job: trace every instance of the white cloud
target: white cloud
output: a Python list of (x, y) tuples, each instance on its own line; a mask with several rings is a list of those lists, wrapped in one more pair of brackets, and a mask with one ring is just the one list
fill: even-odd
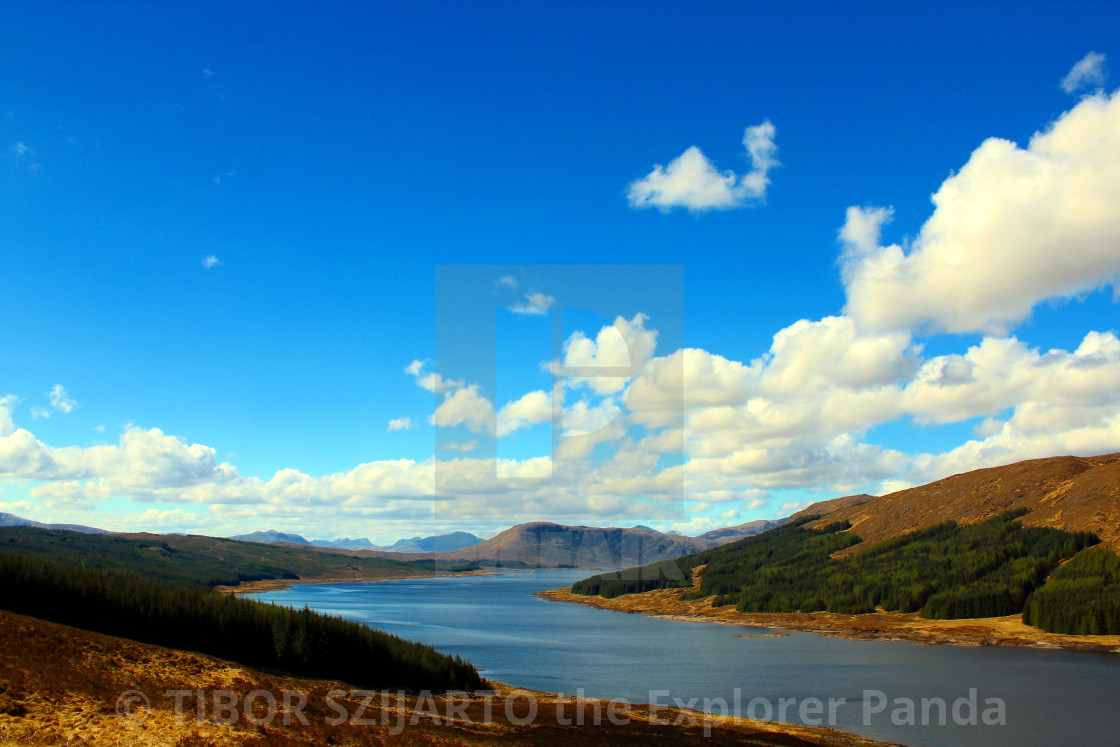
[(932, 198), (935, 210), (910, 246), (880, 246), (880, 228), (891, 216), (885, 209), (850, 208), (840, 236), (844, 245), (843, 266), (848, 312), (860, 324), (874, 328), (904, 330), (924, 327), (952, 332), (978, 331), (1001, 334), (1028, 316), (1033, 306), (1046, 299), (1066, 299), (1116, 283), (1120, 268), (1120, 96), (1095, 95), (1080, 102), (1045, 131), (1035, 134), (1025, 150), (1006, 140), (991, 137), (978, 148), (959, 172), (946, 179)]
[(478, 442), (473, 440), (466, 442), (447, 442), (440, 444), (440, 449), (446, 451), (453, 451), (467, 453), (475, 450), (478, 446)]
[(1075, 407), (1098, 404), (1120, 405), (1120, 340), (1112, 333), (1089, 332), (1075, 351), (1052, 350), (1044, 353), (1014, 338), (986, 339), (961, 354), (939, 356), (924, 363), (906, 386), (899, 403), (900, 411), (913, 415), (918, 422), (932, 424), (962, 421), (981, 416), (990, 416), (1007, 408), (1038, 404)]
[(621, 391), (654, 353), (658, 335), (656, 330), (648, 329), (644, 326), (649, 317), (638, 312), (630, 321), (621, 316), (617, 317), (612, 325), (602, 327), (594, 340), (589, 339), (580, 331), (575, 332), (564, 342), (563, 375), (567, 377), (565, 383), (574, 388), (586, 385), (598, 394), (609, 395)]
[(518, 282), (516, 278), (511, 275), (500, 276), (495, 282), (495, 285), (503, 288), (507, 288), (515, 290), (518, 288)]
[(526, 301), (509, 307), (509, 310), (517, 314), (530, 315), (542, 315), (548, 312), (555, 301), (554, 297), (539, 292), (525, 294)]
[[(1120, 448), (1120, 341), (1114, 333), (1089, 332), (1074, 351), (1041, 351), (1013, 338), (988, 338), (964, 352), (924, 358), (904, 335), (860, 333), (849, 318), (829, 317), (816, 322), (800, 321), (775, 335), (771, 350), (748, 365), (693, 348), (648, 360), (626, 396), (586, 397), (564, 407), (563, 433), (554, 455), (528, 459), (382, 460), (318, 478), (285, 468), (267, 480), (239, 475), (233, 465), (218, 460), (215, 450), (153, 429), (127, 428), (116, 445), (52, 448), (11, 422), (12, 397), (0, 399), (0, 478), (35, 482), (28, 495), (53, 511), (89, 511), (114, 495), (149, 502), (222, 506), (222, 521), (267, 521), (314, 524), (324, 512), (348, 520), (421, 521), (435, 509), (441, 516), (502, 522), (543, 518), (618, 521), (630, 515), (647, 519), (679, 512), (686, 498), (718, 510), (759, 511), (770, 504), (767, 490), (798, 488), (841, 493), (881, 492), (974, 468), (1056, 453), (1102, 453)], [(552, 398), (540, 389), (509, 402), (498, 413), (475, 384), (446, 391), (431, 420), (440, 426), (464, 425), (478, 432), (503, 435), (552, 418)], [(903, 417), (931, 425), (986, 417), (974, 439), (941, 454), (910, 455), (865, 441), (867, 428)], [(639, 418), (647, 418), (646, 437), (637, 441), (627, 434)], [(680, 408), (665, 407), (663, 390), (679, 392)], [(471, 451), (477, 443), (442, 445), (445, 451)], [(686, 460), (661, 463), (662, 455), (683, 454)], [(668, 422), (658, 426), (647, 425), (651, 412)], [(423, 376), (420, 361), (408, 371)]]
[(201, 262), (202, 266), (206, 269), (211, 269), (217, 266), (223, 264), (215, 255), (211, 254), (203, 258)]
[(744, 497), (744, 501), (742, 506), (742, 510), (750, 511), (757, 510), (767, 505), (768, 501), (765, 497)]
[(473, 384), (444, 393), (444, 399), (437, 407), (429, 420), (432, 425), (439, 427), (450, 427), (464, 425), (476, 432), (490, 432), (494, 431), (495, 413), (493, 405), (480, 391), (478, 385)]
[[(569, 407), (565, 407), (562, 414), (563, 437), (554, 455), (558, 461), (567, 461), (587, 458), (597, 444), (615, 442), (625, 437), (627, 418), (614, 397), (607, 397), (592, 405), (588, 400), (582, 399)], [(643, 449), (641, 451), (653, 456), (653, 452)]]
[(731, 171), (720, 172), (695, 145), (690, 147), (665, 167), (658, 163), (648, 175), (631, 183), (628, 188), (628, 201), (633, 208), (656, 207), (665, 212), (675, 207), (684, 207), (694, 212), (741, 207), (751, 202), (764, 199), (769, 182), (768, 171), (778, 164), (774, 142), (775, 128), (767, 119), (762, 124), (746, 128), (742, 141), (751, 162), (751, 170), (740, 176)]
[(759, 389), (768, 394), (804, 394), (807, 389), (833, 385), (854, 389), (893, 383), (903, 379), (915, 370), (916, 364), (910, 353), (911, 343), (910, 335), (905, 332), (878, 334), (859, 333), (852, 319), (842, 316), (830, 316), (815, 322), (801, 320), (775, 334)]
[(685, 413), (699, 408), (744, 403), (758, 380), (758, 368), (745, 365), (701, 349), (687, 348), (648, 361), (640, 375), (631, 383), (626, 396), (626, 404), (636, 421), (648, 427), (658, 427), (668, 424)]
[(69, 413), (77, 406), (77, 402), (73, 399), (69, 397), (64, 387), (60, 384), (55, 384), (48, 393), (51, 405), (56, 410), (63, 413)]
[(22, 141), (18, 141), (11, 146), (10, 145), (9, 151), (17, 156), (34, 155), (34, 151), (32, 148)]
[(510, 434), (522, 428), (545, 422), (551, 421), (553, 413), (552, 397), (548, 392), (537, 390), (526, 394), (517, 400), (508, 403), (497, 413), (496, 436), (502, 437)]
[(438, 394), (464, 386), (464, 382), (460, 380), (454, 380), (444, 379), (439, 373), (433, 372), (429, 373), (425, 372), (426, 361), (414, 360), (403, 370), (408, 374), (415, 377), (417, 385), (431, 392)]
[(18, 400), (14, 395), (5, 395), (0, 397), (0, 436), (5, 436), (9, 435), (15, 431), (15, 426), (11, 414), (12, 409)]
[(1106, 55), (1091, 51), (1074, 65), (1069, 72), (1062, 80), (1060, 84), (1062, 89), (1068, 94), (1073, 94), (1082, 88), (1089, 87), (1100, 88), (1104, 86), (1106, 77), (1104, 66), (1106, 61)]
[(387, 431), (388, 432), (413, 429), (417, 427), (412, 421), (410, 417), (393, 418), (388, 422)]
[(34, 419), (49, 419), (51, 415), (49, 409), (36, 405), (30, 408), (30, 413)]

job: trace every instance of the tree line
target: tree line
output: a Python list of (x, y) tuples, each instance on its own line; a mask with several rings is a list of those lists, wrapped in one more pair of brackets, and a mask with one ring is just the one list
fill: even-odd
[[(1100, 542), (1094, 534), (1037, 527), (1025, 528), (1017, 519), (1027, 511), (1007, 511), (987, 521), (963, 527), (951, 521), (900, 536), (837, 560), (832, 555), (862, 541), (846, 521), (815, 530), (804, 526), (819, 517), (805, 517), (770, 531), (673, 561), (585, 579), (572, 586), (573, 593), (608, 597), (662, 588), (687, 587), (692, 570), (704, 565), (699, 588), (685, 595), (686, 599), (714, 597), (714, 606), (733, 604), (742, 612), (830, 612), (858, 614), (881, 608), (889, 611), (918, 612), (925, 618), (942, 619), (1000, 616), (1025, 612), (1031, 623), (1055, 632), (1120, 629), (1120, 559), (1103, 548), (1081, 561), (1084, 550)], [(1062, 567), (1048, 584), (1045, 580), (1060, 564), (1072, 558), (1078, 562)]]
[(1051, 632), (1096, 635), (1106, 634), (1113, 635), (1120, 634), (1120, 558), (1108, 547), (1096, 547), (1080, 553), (1056, 570), (1048, 582), (1033, 592), (1026, 602), (1023, 612), (1024, 622)]
[(220, 594), (195, 583), (157, 581), (134, 570), (92, 568), (14, 553), (0, 542), (0, 601), (10, 611), (88, 630), (172, 648), (194, 651), (233, 661), (249, 667), (301, 677), (341, 680), (367, 689), (448, 690), (473, 690), (484, 685), (475, 668), (459, 657), (442, 654), (430, 646), (406, 640), (348, 620), (304, 609), (298, 610)]

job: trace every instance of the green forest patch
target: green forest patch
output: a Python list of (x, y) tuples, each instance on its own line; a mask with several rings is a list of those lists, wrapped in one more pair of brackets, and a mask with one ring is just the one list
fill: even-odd
[[(950, 521), (901, 536), (837, 560), (832, 555), (861, 541), (848, 523), (837, 523), (815, 531), (804, 526), (818, 517), (807, 517), (764, 533), (673, 561), (585, 579), (572, 586), (573, 593), (609, 597), (655, 589), (689, 587), (692, 570), (704, 565), (699, 588), (685, 595), (686, 600), (713, 597), (714, 606), (733, 604), (742, 612), (828, 612), (859, 614), (877, 610), (916, 612), (929, 619), (952, 619), (999, 616), (1021, 613), (1031, 600), (1027, 621), (1051, 632), (1110, 632), (1120, 627), (1120, 558), (1105, 548), (1086, 549), (1100, 542), (1094, 534), (1024, 526), (1017, 519), (1026, 511), (1012, 511), (967, 527)], [(1065, 607), (1091, 609), (1086, 613), (1059, 613)]]

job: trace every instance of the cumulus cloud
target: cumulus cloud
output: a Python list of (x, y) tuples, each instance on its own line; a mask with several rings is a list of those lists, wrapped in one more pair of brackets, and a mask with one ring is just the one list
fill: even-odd
[(223, 264), (215, 255), (211, 254), (212, 255), (208, 255), (202, 259), (201, 263), (204, 268), (209, 270), (217, 266)]
[(438, 427), (451, 427), (463, 425), (476, 432), (493, 432), (496, 417), (493, 405), (482, 393), (478, 385), (472, 384), (444, 393), (444, 399), (436, 408), (428, 422)]
[(1074, 65), (1067, 75), (1062, 79), (1060, 86), (1068, 94), (1073, 94), (1086, 87), (1100, 88), (1104, 86), (1106, 76), (1105, 71), (1106, 55), (1091, 51)]
[(692, 146), (666, 166), (657, 164), (649, 174), (631, 183), (628, 188), (628, 201), (633, 208), (656, 207), (665, 213), (675, 207), (682, 207), (694, 212), (735, 208), (763, 200), (770, 181), (767, 173), (778, 164), (777, 148), (774, 143), (775, 127), (767, 120), (759, 125), (746, 128), (742, 141), (752, 168), (741, 176), (732, 171), (719, 171), (696, 146)]
[(495, 283), (498, 287), (507, 288), (515, 290), (518, 288), (518, 282), (516, 278), (511, 275), (506, 275), (498, 278)]
[[(606, 397), (595, 403), (585, 399), (580, 399), (572, 405), (564, 408), (562, 415), (562, 439), (555, 452), (555, 458), (560, 461), (586, 459), (597, 444), (620, 441), (626, 434), (626, 416), (614, 397)], [(646, 449), (640, 449), (642, 453), (649, 454), (656, 461), (655, 453)]]
[(526, 301), (521, 303), (515, 304), (508, 309), (515, 313), (525, 315), (543, 315), (551, 308), (555, 301), (554, 297), (539, 292), (525, 294)]
[(615, 394), (625, 387), (629, 380), (639, 372), (642, 366), (655, 352), (657, 340), (657, 331), (644, 327), (648, 317), (639, 312), (629, 320), (619, 315), (611, 325), (602, 327), (593, 340), (577, 330), (564, 343), (563, 368), (556, 371), (566, 378), (566, 384), (573, 388), (586, 385), (598, 394), (605, 395)]
[(36, 405), (30, 408), (30, 413), (34, 419), (49, 419), (51, 415), (49, 409)]
[(1043, 131), (1035, 134), (1025, 149), (999, 137), (986, 140), (959, 171), (944, 181), (932, 198), (936, 209), (909, 246), (881, 246), (880, 229), (890, 218), (890, 211), (880, 208), (850, 208), (840, 236), (844, 247), (842, 262), (848, 313), (863, 325), (883, 329), (918, 329), (1003, 334), (1028, 316), (1034, 306), (1045, 299), (1067, 299), (1116, 283), (1120, 268), (1120, 95), (1087, 97)]
[(770, 394), (803, 394), (807, 389), (833, 385), (854, 389), (859, 389), (900, 381), (914, 371), (916, 364), (911, 352), (911, 338), (907, 332), (872, 334), (861, 333), (850, 317), (830, 316), (815, 322), (801, 320), (778, 332), (765, 359), (765, 374), (760, 378), (759, 389)]
[[(1080, 429), (1083, 453), (1099, 453), (1120, 448), (1120, 439), (1104, 422), (1120, 410), (1120, 342), (1114, 333), (1089, 332), (1074, 351), (1038, 350), (1013, 337), (988, 337), (966, 351), (924, 358), (907, 333), (863, 331), (848, 317), (827, 317), (814, 323), (804, 319), (777, 333), (769, 351), (748, 364), (689, 348), (650, 360), (628, 388), (623, 419), (661, 430), (643, 439), (642, 448), (655, 454), (663, 441), (671, 447), (683, 439), (690, 492), (742, 485), (776, 489), (797, 488), (836, 491), (867, 491), (883, 481), (939, 476), (950, 462), (958, 471), (999, 462), (992, 454), (1043, 456), (1043, 446), (1064, 443), (1058, 435)], [(906, 418), (927, 426), (988, 418), (977, 430), (978, 445), (932, 467), (923, 466), (918, 457), (865, 442), (864, 435), (872, 427)], [(1031, 448), (1021, 447), (1026, 437), (1017, 435), (1014, 448), (1008, 447), (1009, 433), (1030, 434)], [(1006, 423), (998, 415), (1011, 410)]]
[[(366, 463), (337, 474), (314, 476), (292, 469), (279, 470), (269, 479), (242, 476), (213, 449), (154, 429), (126, 428), (117, 444), (59, 448), (48, 446), (11, 420), (14, 397), (0, 398), (0, 479), (30, 481), (30, 499), (55, 511), (88, 511), (114, 496), (159, 503), (223, 506), (223, 516), (314, 523), (316, 514), (383, 520), (420, 520), (434, 509), (442, 516), (502, 522), (512, 519), (666, 517), (690, 505), (708, 519), (727, 509), (754, 511), (780, 503), (767, 491), (882, 492), (979, 467), (1058, 453), (1102, 453), (1120, 448), (1120, 339), (1112, 332), (1089, 332), (1074, 350), (1040, 350), (1014, 338), (987, 338), (963, 352), (928, 357), (897, 333), (868, 333), (843, 316), (801, 321), (777, 333), (769, 351), (747, 364), (692, 348), (648, 359), (627, 396), (584, 397), (564, 407), (561, 437), (554, 455), (519, 460), (471, 459), (385, 460)], [(498, 412), (473, 384), (446, 391), (432, 419), (443, 425), (464, 425), (484, 434), (507, 434), (553, 417), (553, 395), (540, 389), (506, 403)], [(868, 428), (905, 417), (930, 425), (983, 419), (972, 440), (939, 454), (909, 454), (866, 441)], [(628, 431), (652, 413), (666, 421), (636, 441)], [(676, 392), (678, 407), (665, 408), (663, 389)], [(442, 445), (444, 451), (473, 451), (473, 443)], [(664, 462), (664, 454), (684, 456)], [(409, 373), (423, 374), (422, 363)]]
[(541, 390), (536, 390), (526, 394), (517, 400), (507, 403), (498, 413), (496, 423), (496, 436), (502, 437), (510, 434), (520, 429), (552, 420), (553, 411), (552, 398), (549, 393)]
[(408, 374), (414, 377), (418, 386), (436, 394), (459, 388), (464, 386), (464, 381), (445, 379), (437, 372), (426, 372), (425, 367), (428, 361), (414, 360), (403, 370)]
[(407, 430), (415, 428), (416, 426), (412, 421), (410, 417), (402, 417), (391, 419), (388, 423), (387, 432), (397, 431), (398, 430)]
[(47, 394), (50, 400), (51, 406), (57, 411), (64, 413), (69, 413), (77, 406), (77, 402), (68, 395), (64, 387), (60, 384), (55, 384)]
[(1022, 407), (1040, 403), (1063, 407), (1120, 403), (1120, 342), (1114, 333), (1089, 332), (1074, 352), (1055, 350), (1043, 352), (1014, 338), (986, 338), (963, 354), (948, 354), (925, 361), (905, 388), (899, 407), (904, 412), (912, 414), (918, 422), (933, 424), (956, 422), (996, 413), (1013, 406)]
[(687, 348), (648, 361), (640, 374), (628, 387), (626, 405), (636, 421), (650, 428), (664, 426), (685, 413), (699, 408), (744, 403), (758, 380), (758, 369), (697, 348)]

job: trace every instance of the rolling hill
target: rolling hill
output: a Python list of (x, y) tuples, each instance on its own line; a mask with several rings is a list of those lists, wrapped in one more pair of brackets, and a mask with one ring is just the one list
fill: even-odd
[(1120, 562), (1115, 553), (1120, 537), (1120, 453), (1098, 457), (1053, 457), (966, 473), (880, 497), (852, 496), (819, 503), (797, 514), (778, 528), (706, 551), (585, 579), (572, 586), (573, 594), (606, 598), (680, 588), (679, 599), (709, 599), (712, 607), (734, 604), (740, 612), (866, 614), (879, 609), (943, 619), (994, 617), (1023, 613), (1049, 633), (1102, 634), (1120, 630)]
[(1004, 466), (962, 473), (931, 483), (878, 497), (852, 496), (811, 505), (790, 519), (813, 515), (821, 517), (806, 527), (819, 528), (841, 521), (848, 521), (863, 542), (843, 550), (841, 554), (849, 554), (892, 538), (947, 521), (966, 525), (987, 520), (1006, 510), (1027, 509), (1021, 520), (1024, 526), (1094, 532), (1111, 550), (1120, 551), (1120, 453), (1093, 457), (1062, 456), (1024, 461)]
[(102, 529), (80, 525), (68, 524), (47, 524), (22, 518), (9, 513), (0, 513), (0, 527), (32, 527), (50, 529), (64, 530), (88, 534), (110, 534), (112, 533)]

